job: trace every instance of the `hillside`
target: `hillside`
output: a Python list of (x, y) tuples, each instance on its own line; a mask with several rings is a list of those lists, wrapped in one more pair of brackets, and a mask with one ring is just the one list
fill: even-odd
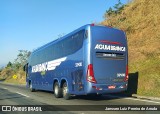
[(160, 0), (133, 0), (133, 1), (126, 5), (122, 11), (121, 13), (110, 15), (105, 14), (105, 20), (100, 24), (105, 25), (107, 25), (119, 28), (125, 31), (128, 39), (129, 55), (129, 72), (132, 73), (138, 72), (138, 94), (142, 95), (155, 96), (160, 96), (160, 9)]
[(21, 84), (25, 84), (26, 82), (26, 75), (24, 71), (23, 72), (23, 67), (26, 63), (31, 52), (26, 50), (19, 50), (19, 52), (16, 59), (12, 63), (9, 61), (5, 68), (0, 69), (0, 81), (3, 80), (5, 82), (10, 83)]

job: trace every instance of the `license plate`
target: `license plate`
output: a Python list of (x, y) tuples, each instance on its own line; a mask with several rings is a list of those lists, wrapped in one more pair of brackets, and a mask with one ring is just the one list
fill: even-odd
[(115, 89), (116, 86), (112, 85), (113, 86), (108, 86), (108, 89)]

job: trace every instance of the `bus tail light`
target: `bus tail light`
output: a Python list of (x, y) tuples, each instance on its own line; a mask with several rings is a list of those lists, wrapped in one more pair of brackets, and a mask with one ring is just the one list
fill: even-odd
[(126, 67), (126, 72), (125, 76), (124, 81), (128, 81), (129, 77), (128, 74), (129, 76), (128, 71), (128, 64)]
[(87, 81), (94, 83), (96, 83), (95, 77), (94, 76), (93, 65), (91, 64), (89, 64), (87, 70)]
[(94, 22), (93, 24), (92, 22), (91, 26), (95, 26)]

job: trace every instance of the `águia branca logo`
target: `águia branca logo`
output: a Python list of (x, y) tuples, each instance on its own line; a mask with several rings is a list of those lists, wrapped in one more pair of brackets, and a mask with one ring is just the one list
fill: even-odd
[[(98, 42), (104, 43), (106, 44), (96, 44), (95, 49), (105, 50), (118, 51), (126, 51), (126, 48), (123, 46), (118, 46), (121, 45), (121, 43), (117, 42), (113, 42), (105, 40), (102, 40)], [(115, 45), (110, 45), (113, 44)], [(116, 44), (117, 46), (115, 46)]]

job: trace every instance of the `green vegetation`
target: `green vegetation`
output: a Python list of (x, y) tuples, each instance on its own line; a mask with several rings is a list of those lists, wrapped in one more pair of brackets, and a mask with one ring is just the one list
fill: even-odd
[[(23, 66), (25, 65), (30, 54), (30, 52), (26, 50), (19, 50), (19, 54), (18, 54), (16, 59), (15, 59), (13, 63), (12, 63), (9, 61), (5, 68), (1, 68), (0, 71), (0, 80), (4, 80), (4, 82), (19, 84), (25, 84), (25, 72), (23, 70)], [(15, 80), (13, 77), (13, 75), (16, 75), (17, 77)]]
[(118, 8), (113, 7), (115, 8), (114, 9), (110, 8), (110, 9), (106, 11), (105, 18), (105, 20), (100, 24), (105, 25), (112, 26), (116, 28), (119, 28), (125, 31), (127, 35), (128, 40), (129, 52), (129, 72), (132, 73), (138, 72), (138, 95), (159, 96), (160, 98), (160, 44), (160, 30), (159, 32), (160, 24), (160, 10), (159, 12), (160, 6), (160, 0), (134, 0), (132, 1), (126, 5), (120, 4), (120, 0), (119, 3)]

